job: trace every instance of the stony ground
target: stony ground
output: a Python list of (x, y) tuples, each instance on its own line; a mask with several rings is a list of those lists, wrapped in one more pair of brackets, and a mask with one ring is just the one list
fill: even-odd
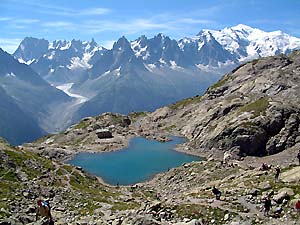
[[(43, 224), (43, 219), (35, 223), (35, 200), (40, 197), (49, 199), (51, 203), (53, 216), (56, 224), (179, 224), (295, 224), (299, 224), (300, 220), (293, 207), (296, 199), (300, 199), (300, 168), (291, 156), (295, 155), (296, 149), (290, 149), (287, 153), (290, 157), (282, 153), (277, 155), (261, 158), (255, 162), (253, 158), (246, 158), (242, 161), (231, 161), (225, 165), (218, 161), (211, 159), (205, 161), (189, 163), (157, 176), (152, 181), (131, 186), (112, 187), (104, 184), (96, 178), (87, 174), (80, 168), (75, 168), (69, 165), (44, 159), (34, 153), (1, 143), (1, 152), (0, 183), (1, 181), (0, 202), (0, 224)], [(259, 167), (261, 161), (273, 165), (281, 164), (282, 172), (279, 183), (274, 181), (274, 170), (261, 171)], [(265, 197), (273, 191), (272, 200), (273, 207), (268, 217), (263, 215), (263, 202)], [(222, 191), (221, 200), (215, 200), (211, 190), (214, 185)]]

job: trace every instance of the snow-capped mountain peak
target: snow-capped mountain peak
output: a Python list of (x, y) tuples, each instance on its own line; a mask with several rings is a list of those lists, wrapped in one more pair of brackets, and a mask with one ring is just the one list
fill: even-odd
[(253, 28), (249, 26), (242, 24), (238, 24), (238, 25), (220, 30), (205, 30), (199, 33), (196, 37), (206, 35), (207, 37), (207, 32), (211, 33), (215, 40), (219, 42), (223, 47), (225, 49), (235, 56), (239, 61), (243, 61), (255, 58), (273, 55), (281, 53), (289, 53), (293, 49), (300, 47), (300, 39), (291, 36), (286, 34), (281, 31), (266, 32), (261, 30), (257, 28)]
[(161, 33), (160, 33), (149, 39), (144, 35), (133, 41), (129, 42), (124, 36), (115, 42), (112, 49), (108, 50), (98, 45), (94, 39), (90, 41), (70, 40), (58, 40), (50, 43), (44, 39), (30, 38), (25, 38), (21, 43), (14, 55), (20, 62), (28, 64), (49, 81), (58, 77), (63, 77), (72, 72), (72, 76), (79, 71), (84, 71), (89, 70), (97, 63), (94, 75), (96, 76), (109, 70), (113, 71), (121, 66), (127, 65), (135, 63), (140, 68), (144, 66), (151, 69), (156, 68), (169, 68), (173, 69), (178, 67), (185, 68), (204, 68), (207, 72), (207, 68), (220, 69), (230, 64), (232, 68), (240, 63), (254, 58), (268, 56), (283, 53), (288, 53), (295, 49), (300, 48), (300, 39), (291, 36), (280, 31), (276, 31), (268, 32), (242, 24), (231, 27), (227, 27), (221, 30), (202, 29), (197, 35), (191, 37), (187, 37), (177, 41)]
[(253, 32), (253, 31), (256, 29), (249, 26), (243, 24), (239, 24), (230, 28), (233, 30), (238, 31), (240, 31), (245, 33), (249, 33), (248, 34)]

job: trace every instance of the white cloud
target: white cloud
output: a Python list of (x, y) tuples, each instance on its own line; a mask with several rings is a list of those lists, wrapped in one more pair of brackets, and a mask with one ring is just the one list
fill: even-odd
[(56, 21), (52, 22), (47, 22), (42, 24), (43, 27), (51, 28), (55, 28), (59, 29), (63, 28), (65, 29), (69, 29), (74, 27), (74, 24), (70, 22), (60, 21)]
[(79, 11), (78, 10), (77, 15), (83, 15), (81, 16), (88, 15), (102, 15), (106, 14), (110, 12), (110, 10), (106, 8), (91, 8), (87, 9), (82, 10), (84, 11)]
[[(141, 34), (149, 32), (154, 32), (158, 33), (160, 32), (164, 33), (175, 32), (179, 32), (183, 30), (194, 28), (199, 25), (214, 24), (216, 22), (212, 20), (189, 18), (190, 17), (183, 18), (179, 16), (170, 15), (166, 14), (160, 14), (147, 19), (143, 18), (138, 18), (130, 20), (117, 21), (99, 20), (93, 20), (83, 21), (81, 25), (77, 24), (81, 29), (86, 31), (87, 33), (94, 34), (105, 32), (115, 31), (121, 33), (121, 35)], [(197, 32), (201, 28), (197, 27)]]
[(4, 38), (0, 38), (0, 47), (4, 50), (11, 54), (16, 50), (19, 45), (21, 41), (21, 39), (12, 39)]
[(212, 20), (201, 19), (187, 18), (182, 18), (184, 19), (179, 19), (178, 22), (180, 22), (184, 24), (207, 24), (216, 23)]
[(39, 22), (39, 20), (35, 19), (12, 19), (11, 21), (15, 23), (22, 24), (31, 24)]
[(13, 20), (11, 19), (13, 18), (8, 17), (0, 17), (0, 22), (7, 21)]
[(12, 0), (10, 1), (17, 3), (15, 4), (20, 4), (28, 6), (34, 12), (40, 13), (41, 14), (56, 15), (73, 17), (78, 16), (88, 16), (103, 15), (109, 13), (111, 10), (107, 8), (100, 7), (90, 8), (85, 8), (75, 9), (63, 7), (58, 6), (39, 2), (26, 0)]

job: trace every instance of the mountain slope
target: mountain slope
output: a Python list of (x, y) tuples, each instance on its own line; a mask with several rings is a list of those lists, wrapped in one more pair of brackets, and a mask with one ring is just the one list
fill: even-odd
[(28, 66), (26, 64), (20, 63), (12, 56), (0, 49), (0, 85), (7, 95), (11, 97), (13, 100), (23, 112), (35, 120), (43, 129), (48, 129), (44, 125), (47, 120), (49, 109), (61, 103), (67, 102), (71, 100), (71, 98), (61, 91), (53, 87), (45, 81)]
[(17, 145), (26, 142), (32, 141), (40, 137), (46, 133), (38, 126), (37, 122), (23, 111), (20, 108), (10, 96), (9, 97), (1, 86), (0, 88), (0, 128), (1, 126), (0, 132), (0, 136), (4, 138), (12, 144)]
[(300, 126), (300, 89), (299, 84), (300, 80), (300, 54), (298, 50), (288, 56), (282, 55), (264, 58), (250, 62), (240, 66), (231, 73), (227, 74), (217, 83), (208, 89), (208, 91), (202, 97), (188, 99), (165, 108), (160, 109), (153, 113), (141, 123), (142, 129), (147, 129), (149, 121), (157, 121), (156, 124), (161, 129), (167, 129), (172, 128), (188, 138), (187, 149), (192, 149), (203, 152), (216, 151), (226, 151), (235, 155), (254, 155), (259, 156), (277, 153), (299, 144), (300, 140), (299, 132)]

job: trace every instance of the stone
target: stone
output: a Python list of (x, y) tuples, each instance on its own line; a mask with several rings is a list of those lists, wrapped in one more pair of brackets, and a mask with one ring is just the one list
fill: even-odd
[(224, 219), (224, 221), (227, 221), (230, 217), (230, 215), (229, 214), (225, 214)]
[(99, 139), (111, 138), (113, 137), (111, 131), (110, 131), (107, 129), (98, 129), (97, 131), (96, 129), (96, 134)]
[(252, 196), (257, 196), (260, 191), (258, 190), (260, 189), (252, 189), (250, 190), (246, 193)]
[(291, 196), (290, 196), (286, 190), (282, 190), (284, 191), (278, 192), (279, 193), (273, 196), (273, 200), (277, 203), (279, 203), (279, 204), (283, 202), (284, 199), (289, 200)]

